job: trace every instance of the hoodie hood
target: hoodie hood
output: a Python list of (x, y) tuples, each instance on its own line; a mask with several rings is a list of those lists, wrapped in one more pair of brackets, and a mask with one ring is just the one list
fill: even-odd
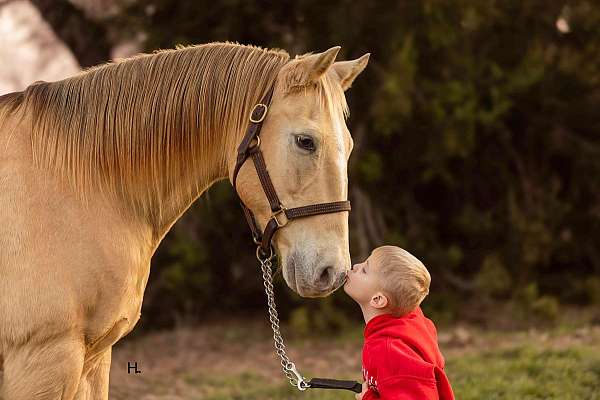
[(400, 317), (396, 317), (391, 314), (385, 314), (374, 317), (367, 324), (364, 330), (365, 343), (379, 339), (394, 338), (398, 339), (408, 346), (424, 360), (442, 369), (444, 368), (444, 360), (439, 350), (437, 342), (437, 332), (432, 321), (425, 317), (420, 307), (419, 307), (407, 314)]

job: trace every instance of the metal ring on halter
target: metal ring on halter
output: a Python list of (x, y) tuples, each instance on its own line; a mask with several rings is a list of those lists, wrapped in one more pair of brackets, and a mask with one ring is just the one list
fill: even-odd
[(270, 253), (268, 257), (264, 258), (260, 255), (260, 253), (262, 249), (261, 245), (257, 247), (256, 254), (257, 259), (261, 262), (265, 262), (270, 260), (272, 259), (274, 255), (273, 247), (272, 245), (268, 248), (270, 249)]
[(250, 143), (248, 146), (248, 151), (254, 150), (255, 149), (259, 147), (261, 142), (260, 140), (260, 136), (256, 136), (251, 140), (257, 139), (256, 140), (256, 144), (254, 146), (250, 145), (252, 144), (252, 140)]

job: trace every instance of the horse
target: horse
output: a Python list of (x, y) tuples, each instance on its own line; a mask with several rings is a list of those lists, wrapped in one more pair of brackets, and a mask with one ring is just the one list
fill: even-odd
[[(107, 399), (112, 346), (132, 330), (140, 318), (144, 292), (149, 277), (151, 257), (170, 228), (202, 193), (217, 181), (232, 178), (238, 144), (243, 135), (253, 106), (273, 87), (272, 102), (262, 127), (261, 142), (265, 163), (282, 202), (290, 206), (347, 199), (347, 163), (354, 143), (345, 122), (349, 112), (344, 93), (367, 65), (369, 54), (351, 61), (336, 61), (339, 45), (321, 53), (306, 53), (292, 58), (286, 51), (228, 42), (216, 42), (142, 54), (97, 66), (58, 82), (36, 82), (23, 91), (0, 96), (0, 332), (0, 363), (2, 370), (0, 397), (4, 400)], [(274, 236), (274, 247), (287, 285), (303, 297), (324, 297), (336, 289), (350, 264), (347, 211), (294, 220)], [(251, 163), (243, 164), (236, 181), (240, 198), (254, 214), (258, 225), (264, 227), (270, 215), (269, 204)]]

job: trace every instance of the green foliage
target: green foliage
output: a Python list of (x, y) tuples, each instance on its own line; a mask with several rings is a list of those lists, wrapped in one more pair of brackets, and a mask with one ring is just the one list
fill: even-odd
[[(351, 229), (371, 246), (396, 243), (419, 255), (431, 271), (433, 285), (427, 302), (435, 314), (448, 317), (482, 297), (523, 302), (525, 312), (553, 318), (560, 302), (598, 304), (600, 257), (598, 250), (600, 234), (600, 95), (600, 9), (591, 2), (504, 1), (500, 2), (460, 1), (368, 2), (302, 0), (277, 4), (231, 0), (221, 2), (157, 0), (149, 7), (146, 1), (126, 0), (123, 12), (108, 21), (115, 36), (128, 37), (143, 34), (147, 51), (182, 44), (226, 40), (287, 49), (292, 55), (342, 45), (340, 59), (355, 58), (370, 51), (371, 63), (348, 92), (351, 114), (348, 124), (357, 144), (350, 160), (349, 182), (367, 195), (384, 222), (379, 237), (354, 224)], [(198, 317), (210, 312), (264, 311), (264, 297), (245, 221), (227, 184), (219, 185), (189, 211), (168, 236), (156, 256), (144, 308), (159, 325), (173, 311)], [(293, 310), (292, 325), (304, 331), (332, 325), (341, 308), (358, 319), (357, 310), (351, 303), (337, 303), (335, 307), (309, 311), (278, 279), (278, 298), (284, 319)], [(354, 245), (351, 252), (357, 262), (368, 254)], [(568, 25), (568, 32), (556, 28), (561, 17)], [(350, 220), (353, 225), (361, 210), (355, 208)]]
[(531, 306), (533, 311), (543, 318), (550, 320), (554, 320), (558, 317), (559, 313), (559, 304), (556, 298), (549, 295), (545, 295), (536, 300)]
[(481, 268), (478, 272), (475, 281), (478, 288), (482, 293), (492, 296), (497, 295), (503, 295), (507, 293), (511, 287), (512, 281), (504, 265), (497, 255), (490, 255), (485, 257)]
[(310, 334), (312, 324), (310, 319), (309, 312), (307, 308), (302, 306), (295, 309), (291, 312), (289, 320), (290, 328), (292, 330), (298, 335), (307, 336)]
[(540, 295), (537, 283), (531, 283), (519, 290), (518, 290), (514, 300), (516, 311), (522, 314), (518, 317), (534, 322), (537, 321), (546, 321), (550, 322), (555, 320), (559, 317), (560, 308), (559, 301), (555, 296), (549, 295)]
[(334, 304), (333, 297), (328, 297), (320, 300), (307, 303), (295, 308), (290, 314), (289, 323), (289, 328), (290, 332), (301, 337), (313, 335), (332, 334), (336, 334), (351, 326), (351, 321), (342, 313), (340, 313), (338, 307)]
[(584, 282), (586, 292), (590, 302), (595, 305), (600, 305), (600, 277), (592, 276), (587, 278)]
[(378, 181), (383, 178), (384, 178), (382, 168), (382, 161), (381, 157), (378, 153), (374, 152), (366, 152), (363, 160), (360, 165), (360, 170), (361, 176), (365, 181), (370, 182), (374, 182)]

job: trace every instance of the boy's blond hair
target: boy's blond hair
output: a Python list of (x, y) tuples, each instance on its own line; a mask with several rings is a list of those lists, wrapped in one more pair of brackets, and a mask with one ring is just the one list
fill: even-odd
[(382, 289), (387, 296), (390, 303), (390, 307), (394, 315), (404, 315), (419, 306), (428, 293), (431, 279), (430, 275), (423, 263), (407, 251), (401, 248), (394, 246), (382, 246), (375, 249), (372, 253), (380, 278)]

